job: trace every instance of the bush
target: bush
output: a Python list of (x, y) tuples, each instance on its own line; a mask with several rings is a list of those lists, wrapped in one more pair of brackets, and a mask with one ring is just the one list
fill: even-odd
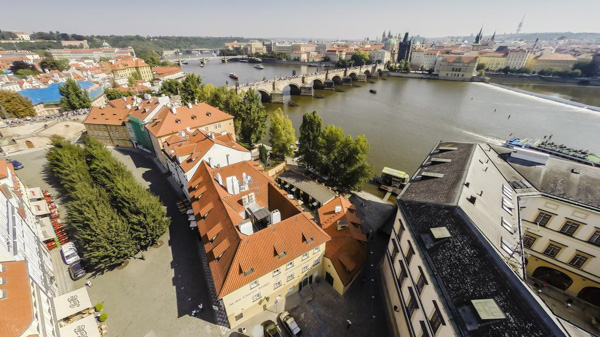
[(99, 317), (99, 321), (101, 322), (105, 322), (107, 320), (107, 316), (108, 316), (106, 312), (102, 313)]
[(95, 306), (95, 311), (98, 312), (102, 311), (103, 309), (103, 303), (101, 302), (99, 303)]

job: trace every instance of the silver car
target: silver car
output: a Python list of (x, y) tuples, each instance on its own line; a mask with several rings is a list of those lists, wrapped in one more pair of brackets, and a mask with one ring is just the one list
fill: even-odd
[(283, 311), (278, 317), (281, 322), (281, 323), (287, 332), (292, 336), (299, 336), (303, 333), (302, 332), (295, 320), (287, 311)]

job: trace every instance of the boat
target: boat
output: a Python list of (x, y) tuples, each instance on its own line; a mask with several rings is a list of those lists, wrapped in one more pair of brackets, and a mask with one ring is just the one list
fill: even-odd
[(204, 64), (202, 63), (200, 63), (200, 67), (204, 67)]
[(232, 73), (231, 74), (230, 72), (229, 77), (233, 79), (238, 80), (239, 78), (236, 74)]
[(505, 144), (506, 147), (511, 148), (522, 148), (537, 151), (568, 160), (595, 167), (600, 167), (600, 156), (590, 152), (591, 151), (570, 148), (561, 144), (555, 144), (552, 140), (551, 142), (552, 135), (547, 139), (541, 140), (537, 139), (521, 138), (513, 138), (508, 140)]
[(248, 63), (248, 59), (240, 59), (239, 62), (246, 63)]
[(372, 89), (370, 89), (369, 92), (373, 94), (376, 94), (378, 92), (376, 90)]
[(182, 61), (181, 64), (186, 65), (190, 64), (186, 61)]
[(405, 187), (411, 177), (405, 172), (387, 167), (384, 167), (380, 176), (374, 178), (374, 181), (380, 185), (379, 188), (386, 191), (391, 192), (395, 194), (399, 194), (404, 186)]
[(265, 68), (260, 64), (257, 64), (255, 65), (254, 66), (255, 69), (259, 69), (261, 70)]

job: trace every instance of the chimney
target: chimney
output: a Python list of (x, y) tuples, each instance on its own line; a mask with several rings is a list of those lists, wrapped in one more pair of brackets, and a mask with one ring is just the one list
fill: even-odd
[(335, 213), (337, 214), (341, 212), (342, 210), (342, 206), (340, 205), (336, 205), (335, 208)]
[(223, 186), (223, 184), (222, 177), (220, 173), (217, 173), (216, 175), (216, 179), (218, 183), (222, 186)]
[(177, 114), (176, 107), (172, 106), (174, 107), (171, 107), (171, 111), (175, 116)]
[(214, 133), (211, 132), (210, 135), (211, 138), (214, 139), (216, 138)]
[(187, 106), (191, 111), (192, 108), (192, 104), (190, 103), (188, 103)]
[(129, 105), (126, 105), (126, 107), (129, 111), (132, 107), (131, 104), (127, 104)]
[(188, 128), (187, 126), (185, 130), (188, 132), (191, 132), (191, 128), (188, 126)]

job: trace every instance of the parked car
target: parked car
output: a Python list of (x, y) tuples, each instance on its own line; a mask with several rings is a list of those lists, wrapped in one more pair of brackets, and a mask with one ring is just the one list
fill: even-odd
[(16, 160), (11, 160), (11, 163), (16, 171), (17, 170), (24, 168), (24, 165), (20, 162)]
[(292, 336), (297, 337), (295, 336), (299, 336), (303, 333), (302, 332), (295, 320), (287, 311), (280, 313), (278, 317), (285, 330)]
[(61, 251), (63, 256), (64, 262), (68, 265), (70, 265), (80, 260), (80, 258), (78, 254), (74, 244), (70, 242), (67, 243), (63, 245), (62, 244)]
[(281, 331), (275, 322), (271, 321), (272, 320), (268, 320), (263, 323), (264, 331), (266, 337), (282, 337)]
[(86, 275), (86, 271), (83, 265), (83, 264), (82, 260), (79, 260), (74, 263), (70, 265), (69, 265), (68, 269), (71, 279), (75, 281), (76, 280), (80, 279)]

